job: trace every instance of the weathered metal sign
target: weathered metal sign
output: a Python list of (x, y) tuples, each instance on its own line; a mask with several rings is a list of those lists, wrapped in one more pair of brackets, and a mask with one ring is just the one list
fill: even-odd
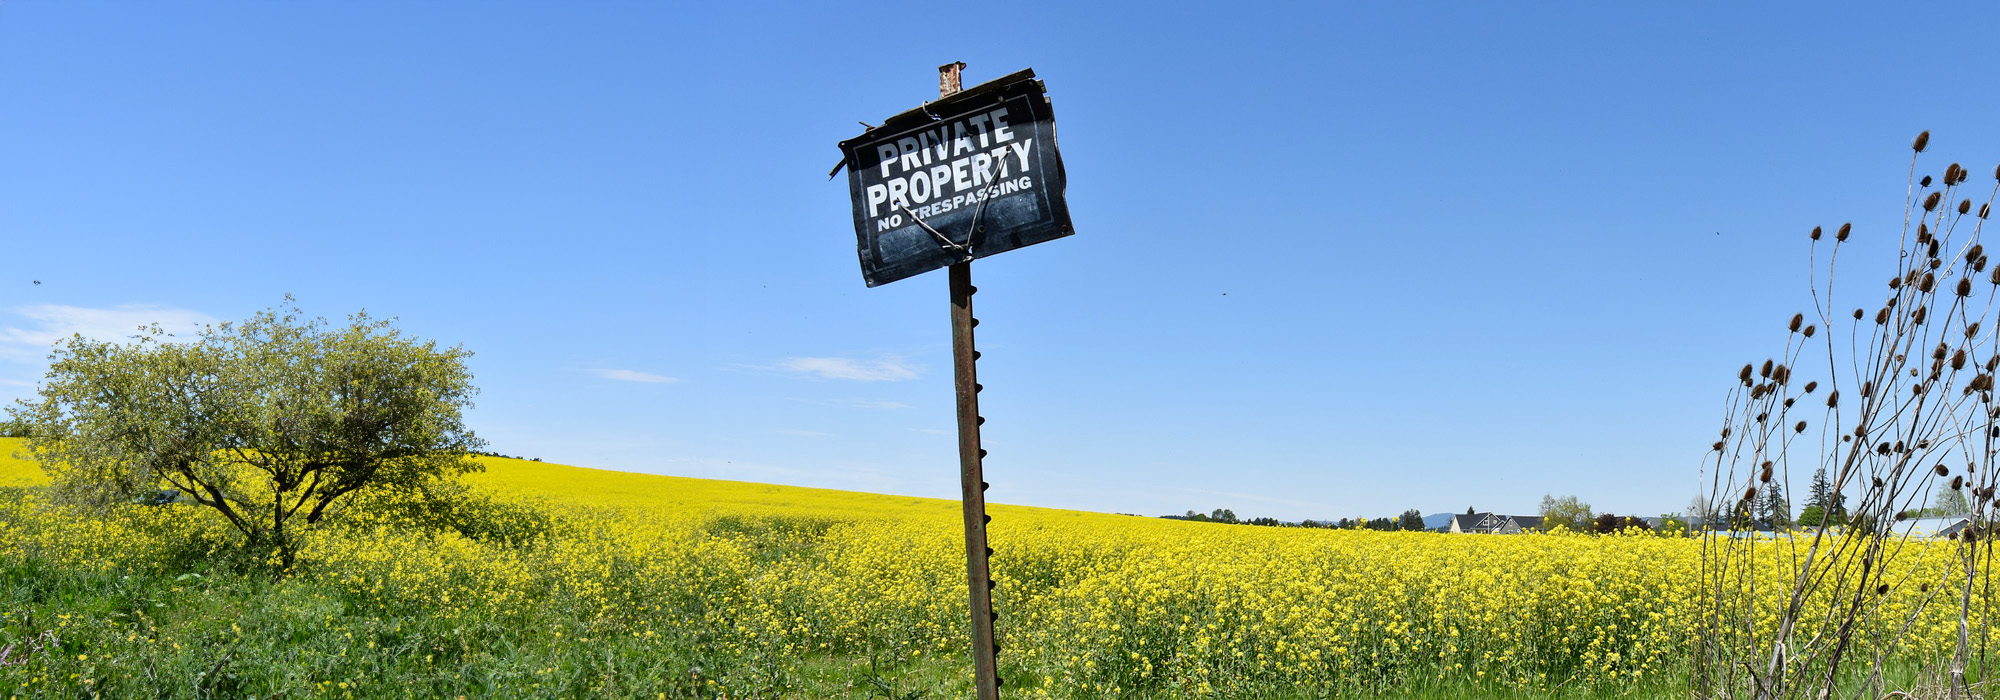
[(1030, 70), (1023, 70), (900, 114), (856, 137), (840, 143), (849, 177), (861, 267), (866, 285), (873, 287), (954, 264), (1073, 234), (1064, 196), (1064, 172), (1056, 144), (1055, 124), (1043, 85)]

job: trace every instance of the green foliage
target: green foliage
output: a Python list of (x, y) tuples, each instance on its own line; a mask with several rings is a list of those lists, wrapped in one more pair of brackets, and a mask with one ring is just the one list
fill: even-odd
[(1569, 495), (1560, 498), (1545, 494), (1540, 504), (1539, 513), (1544, 518), (1543, 529), (1554, 530), (1558, 525), (1574, 532), (1588, 532), (1594, 529), (1596, 518), (1590, 505), (1580, 500), (1577, 496)]
[(479, 467), (465, 453), (484, 445), (462, 422), (461, 413), (476, 391), (464, 363), (470, 352), (405, 337), (388, 322), (357, 312), (344, 327), (329, 327), (323, 319), (303, 320), (295, 307), (261, 311), (246, 322), (208, 327), (193, 341), (178, 341), (156, 326), (145, 328), (128, 343), (102, 342), (75, 335), (58, 347), (37, 401), (23, 401), (9, 413), (29, 429), (28, 451), (50, 473), (58, 499), (102, 511), (164, 488), (175, 488), (200, 505), (215, 509), (240, 531), (250, 549), (274, 554), (274, 563), (289, 568), (295, 558), (300, 532), (335, 516), (366, 492), (434, 493), (438, 483)]
[(1817, 505), (1808, 505), (1801, 510), (1798, 519), (1798, 523), (1801, 527), (1816, 528), (1823, 524), (1830, 527), (1839, 527), (1847, 524), (1847, 520), (1842, 513), (1834, 513), (1830, 519), (1824, 507)]
[(1967, 515), (1971, 513), (1971, 508), (1968, 500), (1962, 490), (1945, 487), (1940, 487), (1930, 508), (1926, 510), (1925, 515), (1946, 517)]

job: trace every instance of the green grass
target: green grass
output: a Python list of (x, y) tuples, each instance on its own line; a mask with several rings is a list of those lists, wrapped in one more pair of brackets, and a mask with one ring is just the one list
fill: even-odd
[[(936, 656), (911, 657), (897, 650), (839, 656), (720, 652), (709, 632), (690, 628), (668, 638), (633, 639), (618, 617), (556, 605), (534, 606), (513, 614), (479, 613), (447, 617), (422, 609), (386, 609), (380, 599), (303, 577), (279, 580), (253, 567), (225, 566), (191, 553), (152, 570), (98, 572), (60, 568), (33, 557), (0, 557), (0, 646), (14, 645), (0, 675), (0, 698), (491, 698), (834, 698), (907, 700), (970, 697), (969, 662)], [(1525, 691), (1446, 682), (1435, 686), (1358, 688), (1268, 688), (1247, 698), (1500, 698), (1526, 700), (1622, 697), (1677, 697), (1656, 688)], [(725, 524), (734, 534), (771, 542), (784, 542), (750, 520)]]

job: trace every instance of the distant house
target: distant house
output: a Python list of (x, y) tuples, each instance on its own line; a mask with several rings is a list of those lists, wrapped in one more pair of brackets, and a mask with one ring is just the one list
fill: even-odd
[(1502, 516), (1491, 513), (1455, 514), (1450, 525), (1450, 533), (1466, 533), (1489, 534), (1499, 532), (1506, 520), (1506, 516)]
[(1891, 531), (1913, 537), (1953, 537), (1970, 525), (1969, 516), (1948, 516), (1946, 517), (1937, 517), (1915, 518), (1896, 523)]
[(1540, 516), (1513, 516), (1491, 513), (1455, 514), (1446, 531), (1453, 533), (1488, 534), (1518, 534), (1542, 529), (1544, 519)]

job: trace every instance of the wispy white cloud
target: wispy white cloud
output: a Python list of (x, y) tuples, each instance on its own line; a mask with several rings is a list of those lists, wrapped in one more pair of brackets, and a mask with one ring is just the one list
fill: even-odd
[(614, 369), (595, 369), (588, 372), (600, 378), (621, 381), (643, 383), (675, 383), (682, 382), (679, 378), (632, 370)]
[(12, 308), (12, 314), (29, 320), (26, 328), (14, 326), (0, 327), (0, 358), (24, 362), (37, 362), (45, 358), (56, 343), (72, 335), (79, 335), (98, 340), (118, 340), (133, 336), (141, 326), (157, 324), (167, 332), (181, 338), (191, 338), (204, 326), (216, 323), (216, 319), (197, 311), (148, 305), (127, 305), (108, 308), (91, 308), (60, 305), (38, 305)]
[(922, 368), (908, 363), (901, 358), (892, 356), (877, 360), (867, 360), (837, 357), (805, 357), (789, 358), (780, 362), (778, 368), (785, 371), (816, 376), (820, 378), (859, 381), (900, 381), (917, 378)]

